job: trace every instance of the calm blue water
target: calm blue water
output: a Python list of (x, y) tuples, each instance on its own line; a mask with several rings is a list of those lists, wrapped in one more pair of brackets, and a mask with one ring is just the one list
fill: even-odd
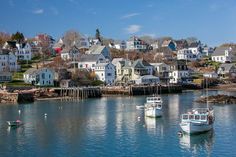
[[(164, 102), (163, 110), (164, 114), (162, 118), (155, 119), (151, 118), (145, 118), (143, 110), (137, 110), (135, 105), (142, 105), (145, 101), (145, 96), (133, 97), (107, 97), (99, 99), (90, 99), (77, 102), (67, 101), (68, 102), (54, 101), (39, 101), (32, 104), (16, 105), (0, 105), (0, 157), (22, 156), (47, 157), (57, 157), (74, 156), (89, 157), (100, 156), (104, 157), (119, 156), (195, 156), (236, 156), (236, 136), (235, 132), (236, 128), (235, 122), (236, 116), (236, 105), (214, 105), (216, 119), (213, 131), (199, 135), (178, 137), (176, 133), (180, 130), (179, 123), (180, 114), (185, 112), (193, 107), (202, 106), (193, 102), (200, 96), (206, 94), (201, 91), (188, 91), (181, 94), (162, 95)], [(15, 120), (19, 118), (24, 122), (24, 126), (16, 128), (9, 128), (6, 124), (6, 120)], [(236, 95), (236, 93), (226, 93), (218, 91), (209, 91), (209, 94), (227, 94)], [(43, 115), (47, 113), (47, 118)], [(18, 110), (21, 110), (20, 115)]]

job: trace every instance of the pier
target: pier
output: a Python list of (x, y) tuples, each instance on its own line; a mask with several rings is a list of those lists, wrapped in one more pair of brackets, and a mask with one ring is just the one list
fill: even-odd
[(176, 93), (181, 93), (182, 91), (182, 87), (177, 85), (168, 85), (164, 86), (162, 85), (153, 85), (141, 86), (131, 85), (129, 86), (118, 86), (106, 87), (102, 87), (102, 94), (105, 95), (127, 95), (131, 96), (138, 95), (144, 95), (159, 94)]
[(77, 100), (89, 98), (94, 98), (101, 97), (101, 91), (99, 87), (73, 87), (69, 88), (53, 88), (52, 90), (56, 93), (57, 93), (61, 100)]

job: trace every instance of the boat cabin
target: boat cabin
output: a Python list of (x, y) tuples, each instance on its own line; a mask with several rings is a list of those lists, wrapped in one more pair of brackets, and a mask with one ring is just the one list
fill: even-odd
[(147, 97), (146, 102), (149, 103), (162, 103), (162, 101), (161, 97)]
[(206, 122), (207, 120), (208, 115), (206, 114), (183, 114), (182, 117), (182, 121), (187, 121), (185, 122), (189, 121), (193, 121)]

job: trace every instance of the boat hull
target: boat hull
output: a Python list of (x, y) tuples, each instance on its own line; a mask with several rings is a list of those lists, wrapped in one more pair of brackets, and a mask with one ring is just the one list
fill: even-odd
[(180, 126), (182, 130), (186, 133), (191, 134), (195, 134), (209, 131), (210, 130), (213, 128), (213, 124), (199, 123), (187, 122), (189, 123), (181, 123)]
[(146, 108), (145, 111), (145, 116), (150, 117), (161, 117), (162, 115), (162, 110), (157, 108)]
[(19, 126), (23, 124), (20, 120), (19, 122), (17, 121), (7, 121), (8, 126)]

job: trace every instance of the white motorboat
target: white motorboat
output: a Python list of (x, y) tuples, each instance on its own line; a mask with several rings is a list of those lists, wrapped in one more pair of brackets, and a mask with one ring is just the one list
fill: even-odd
[[(205, 132), (211, 130), (213, 127), (214, 121), (215, 119), (214, 114), (214, 110), (211, 108), (209, 108), (208, 99), (208, 89), (206, 88), (206, 92), (207, 98), (206, 102), (207, 104), (207, 108), (200, 108), (192, 109), (192, 111), (185, 114), (183, 114), (182, 113), (180, 126), (182, 130), (186, 133), (191, 134), (195, 134)], [(206, 86), (207, 88), (207, 79), (206, 81)]]
[(180, 127), (185, 133), (192, 134), (200, 133), (208, 131), (212, 129), (213, 128), (214, 120), (214, 111), (213, 109), (205, 108), (195, 108), (197, 109), (193, 109), (192, 111), (185, 114), (182, 114), (181, 119)]
[(145, 106), (145, 116), (150, 117), (161, 117), (162, 115), (162, 98), (158, 96), (151, 96), (153, 97), (148, 97), (146, 98), (146, 102), (144, 106)]

